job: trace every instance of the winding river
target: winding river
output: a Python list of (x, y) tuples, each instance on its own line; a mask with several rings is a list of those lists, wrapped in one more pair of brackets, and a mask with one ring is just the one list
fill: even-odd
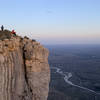
[(66, 74), (59, 68), (55, 67), (51, 67), (51, 69), (56, 69), (56, 72), (63, 76), (64, 76), (64, 81), (68, 84), (75, 87), (85, 90), (86, 90), (93, 93), (97, 95), (100, 95), (100, 93), (98, 93), (93, 90), (89, 89), (85, 87), (80, 86), (73, 83), (69, 80), (72, 76), (72, 73), (68, 72), (66, 72)]

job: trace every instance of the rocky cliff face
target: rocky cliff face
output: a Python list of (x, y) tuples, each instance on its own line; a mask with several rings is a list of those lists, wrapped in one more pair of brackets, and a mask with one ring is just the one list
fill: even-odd
[(25, 38), (22, 38), (18, 36), (15, 37), (13, 36), (9, 39), (0, 40), (0, 100), (47, 100), (49, 85), (50, 76), (50, 72), (48, 62), (48, 50), (46, 49), (38, 43), (29, 39)]

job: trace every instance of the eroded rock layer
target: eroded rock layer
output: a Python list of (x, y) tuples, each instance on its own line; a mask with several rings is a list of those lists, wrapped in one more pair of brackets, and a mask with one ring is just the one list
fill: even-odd
[(15, 37), (13, 36), (9, 39), (0, 40), (0, 100), (47, 100), (48, 92), (49, 89), (50, 73), (48, 62), (48, 50), (46, 49), (38, 43), (27, 38), (22, 38), (18, 36)]

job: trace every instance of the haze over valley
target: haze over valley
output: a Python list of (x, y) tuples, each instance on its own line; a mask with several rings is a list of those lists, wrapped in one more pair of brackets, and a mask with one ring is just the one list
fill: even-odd
[(50, 52), (49, 60), (51, 72), (51, 76), (50, 89), (48, 100), (100, 100), (100, 52), (100, 45), (62, 45), (64, 46), (60, 45), (59, 46), (55, 45), (56, 46), (46, 46), (49, 48)]

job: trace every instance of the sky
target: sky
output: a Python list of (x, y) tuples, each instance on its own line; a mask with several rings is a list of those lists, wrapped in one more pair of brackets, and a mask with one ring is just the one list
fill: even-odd
[(0, 0), (0, 25), (4, 25), (5, 28), (10, 30), (15, 29), (18, 35), (25, 36), (27, 36), (33, 39), (35, 39), (43, 44), (100, 44), (100, 0)]

